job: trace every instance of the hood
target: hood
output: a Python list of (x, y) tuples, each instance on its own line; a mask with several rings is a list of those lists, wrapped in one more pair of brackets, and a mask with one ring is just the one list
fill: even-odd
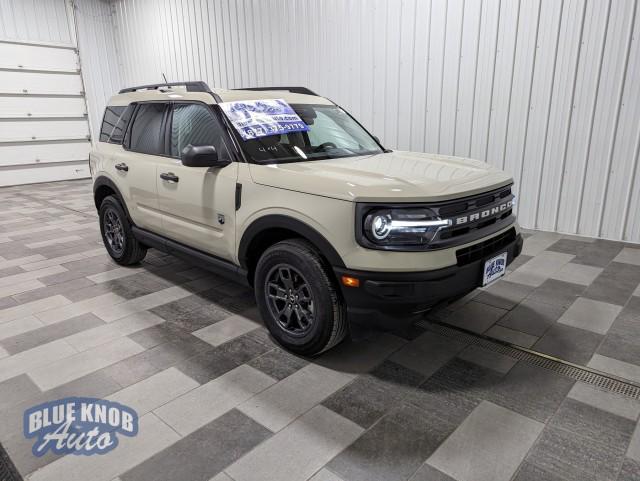
[(373, 201), (421, 202), (448, 200), (480, 193), (507, 185), (512, 182), (511, 176), (481, 161), (465, 158), (422, 153), (396, 151), (368, 156), (264, 165), (250, 164), (251, 175), (255, 183), (349, 201)]

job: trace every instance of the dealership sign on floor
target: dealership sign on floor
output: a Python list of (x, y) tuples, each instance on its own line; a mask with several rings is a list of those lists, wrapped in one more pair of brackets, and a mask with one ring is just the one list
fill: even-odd
[(70, 454), (83, 455), (104, 454), (116, 448), (118, 444), (118, 434), (131, 437), (138, 433), (138, 416), (135, 410), (118, 403), (94, 398), (70, 397), (44, 403), (25, 410), (23, 419), (24, 435), (28, 438), (36, 438), (31, 452), (36, 456), (42, 456), (49, 451), (59, 455)]

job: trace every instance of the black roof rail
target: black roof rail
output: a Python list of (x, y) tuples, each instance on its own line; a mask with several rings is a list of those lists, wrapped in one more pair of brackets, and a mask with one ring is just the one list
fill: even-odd
[(175, 82), (167, 83), (151, 84), (132, 87), (121, 89), (119, 92), (120, 94), (132, 92), (145, 89), (149, 90), (162, 88), (163, 87), (182, 86), (186, 87), (186, 90), (190, 92), (202, 92), (211, 93), (210, 89), (206, 82), (202, 81), (188, 81), (184, 82)]
[(275, 86), (273, 87), (259, 87), (241, 88), (231, 89), (234, 90), (239, 90), (262, 91), (276, 91), (280, 90), (284, 91), (288, 91), (292, 93), (311, 95), (316, 96), (320, 96), (306, 87), (284, 87), (280, 86), (280, 87)]

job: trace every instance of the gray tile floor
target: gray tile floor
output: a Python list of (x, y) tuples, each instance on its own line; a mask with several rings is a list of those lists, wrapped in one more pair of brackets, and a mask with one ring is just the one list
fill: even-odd
[[(121, 268), (110, 261), (101, 245), (89, 181), (78, 181), (0, 189), (0, 412), (0, 441), (21, 473), (32, 480), (236, 480), (392, 481), (609, 480), (640, 480), (640, 402), (609, 393), (497, 353), (442, 337), (426, 329), (417, 328), (410, 334), (380, 334), (359, 343), (348, 342), (314, 360), (294, 356), (276, 347), (259, 321), (251, 292), (174, 258), (152, 250), (139, 268)], [(528, 232), (524, 251), (505, 278), (429, 315), (429, 317), (640, 382), (640, 250), (639, 246), (540, 232)], [(103, 456), (34, 457), (22, 432), (22, 412), (32, 405), (67, 396), (105, 397), (133, 407), (140, 416), (139, 435), (121, 439), (117, 449)]]

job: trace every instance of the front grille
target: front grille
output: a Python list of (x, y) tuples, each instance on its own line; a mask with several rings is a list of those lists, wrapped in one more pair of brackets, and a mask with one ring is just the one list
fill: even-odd
[(440, 218), (451, 219), (452, 226), (441, 229), (430, 244), (430, 249), (451, 247), (467, 243), (486, 236), (503, 229), (514, 221), (512, 205), (514, 197), (511, 190), (511, 185), (488, 193), (485, 193), (461, 200), (447, 202), (437, 205), (429, 206), (437, 213)]
[(460, 249), (456, 251), (457, 263), (458, 266), (463, 266), (482, 259), (497, 252), (511, 243), (516, 240), (516, 235), (515, 228), (512, 228), (499, 235), (484, 241), (465, 248)]

